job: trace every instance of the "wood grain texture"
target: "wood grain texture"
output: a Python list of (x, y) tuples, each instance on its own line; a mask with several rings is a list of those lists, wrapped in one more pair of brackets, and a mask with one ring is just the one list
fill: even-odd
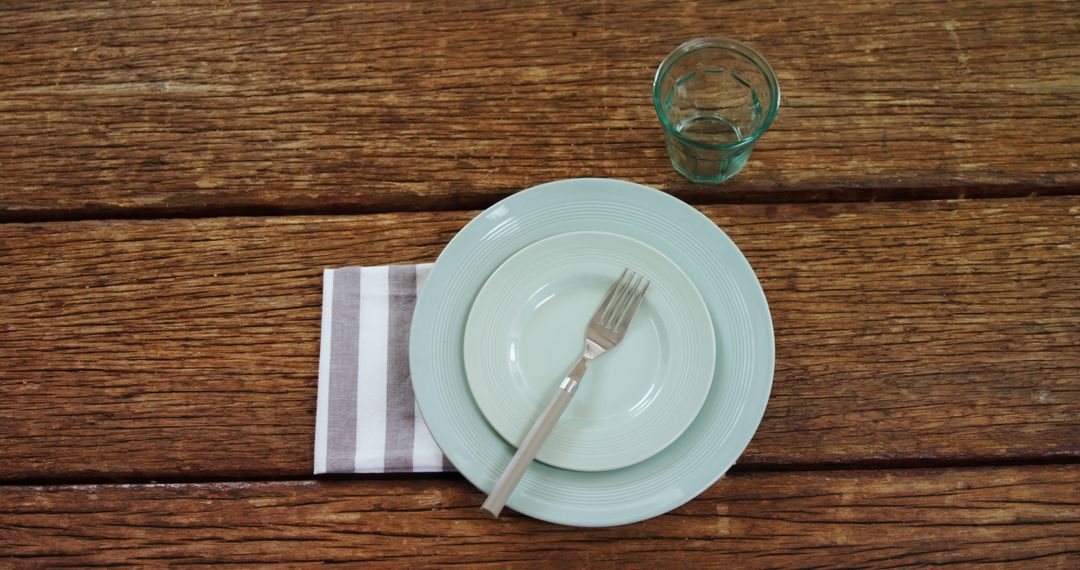
[[(308, 476), (311, 472), (323, 267), (430, 261), (474, 212), (325, 217), (227, 218), (190, 220), (57, 222), (0, 225), (0, 421), (0, 481), (174, 480)], [(777, 364), (773, 393), (763, 424), (738, 467), (1072, 461), (1080, 457), (1080, 275), (1080, 197), (942, 202), (711, 206), (703, 209), (742, 247), (766, 289), (776, 329)]]
[[(803, 9), (778, 0), (740, 2), (546, 2), (334, 3), (243, 1), (205, 7), (181, 3), (7, 3), (0, 14), (0, 220), (293, 212), (324, 213), (484, 207), (505, 194), (551, 179), (592, 175), (632, 179), (698, 202), (861, 200), (877, 198), (1014, 195), (1075, 192), (1080, 181), (1080, 33), (1080, 3), (1050, 0), (969, 2), (828, 0)], [(650, 97), (651, 76), (664, 55), (684, 40), (703, 35), (730, 35), (758, 46), (777, 70), (784, 95), (779, 119), (760, 143), (744, 173), (720, 189), (686, 183), (670, 169)]]
[(14, 487), (0, 492), (0, 563), (62, 566), (287, 564), (307, 567), (322, 562), (378, 562), (400, 566), (462, 565), (490, 567), (526, 566), (711, 567), (843, 567), (902, 568), (964, 563), (981, 567), (1075, 568), (1080, 560), (1080, 466), (1044, 466), (969, 469), (737, 474), (723, 479), (699, 498), (663, 517), (611, 529), (570, 529), (511, 514), (497, 521), (483, 517), (478, 507), (483, 497), (460, 478), (407, 480), (157, 485)]

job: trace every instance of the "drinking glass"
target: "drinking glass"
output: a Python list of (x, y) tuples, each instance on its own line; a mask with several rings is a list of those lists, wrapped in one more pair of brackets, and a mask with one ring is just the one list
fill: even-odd
[(778, 82), (770, 65), (758, 52), (746, 45), (728, 38), (711, 37), (691, 40), (678, 47), (664, 59), (656, 73), (652, 91), (654, 106), (665, 132), (668, 153), (674, 168), (693, 182), (719, 183), (731, 178), (744, 166), (752, 151), (756, 141), (771, 125), (778, 111), (780, 94)]

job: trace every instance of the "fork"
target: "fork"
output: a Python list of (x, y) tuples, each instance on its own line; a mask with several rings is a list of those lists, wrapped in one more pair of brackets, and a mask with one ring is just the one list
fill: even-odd
[(589, 322), (585, 334), (585, 345), (583, 354), (560, 384), (550, 403), (534, 424), (481, 507), (484, 512), (493, 518), (497, 518), (514, 490), (569, 403), (581, 381), (590, 362), (599, 355), (612, 349), (621, 341), (651, 282), (627, 268), (610, 287)]

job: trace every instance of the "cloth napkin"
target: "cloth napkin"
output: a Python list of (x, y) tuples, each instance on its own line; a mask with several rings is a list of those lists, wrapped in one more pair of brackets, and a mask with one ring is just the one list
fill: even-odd
[(411, 384), (408, 349), (411, 322), (418, 294), (431, 268), (431, 264), (365, 267), (348, 267), (324, 270), (323, 303), (315, 446), (315, 473), (387, 473), (452, 471), (453, 467), (434, 441), (417, 408)]

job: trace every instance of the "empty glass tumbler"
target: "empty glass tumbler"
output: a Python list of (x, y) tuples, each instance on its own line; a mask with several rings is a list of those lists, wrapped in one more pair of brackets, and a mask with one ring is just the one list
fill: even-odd
[(743, 167), (752, 152), (755, 142), (769, 127), (777, 114), (780, 95), (778, 82), (770, 65), (757, 51), (739, 42), (724, 38), (712, 37), (691, 40), (678, 47), (663, 60), (655, 76), (652, 93), (655, 109), (664, 128), (669, 156), (675, 169), (693, 182), (719, 183), (731, 178)]

